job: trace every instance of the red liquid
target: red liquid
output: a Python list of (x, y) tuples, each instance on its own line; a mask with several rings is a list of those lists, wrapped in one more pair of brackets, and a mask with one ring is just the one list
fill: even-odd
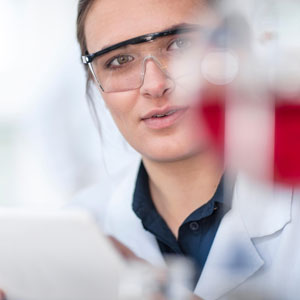
[(199, 106), (198, 107), (199, 115), (200, 119), (204, 120), (206, 126), (208, 131), (211, 135), (212, 141), (217, 150), (223, 155), (224, 151), (225, 137), (225, 99), (224, 94), (225, 96), (224, 90), (218, 89), (219, 90), (215, 89), (211, 90), (207, 90), (202, 92), (200, 96)]
[(292, 102), (287, 99), (277, 99), (275, 107), (275, 132), (274, 155), (274, 181), (296, 185), (300, 185), (300, 101), (296, 102)]
[[(275, 120), (274, 129), (274, 169), (273, 178), (275, 182), (291, 185), (300, 185), (300, 95), (298, 99), (283, 99), (278, 97), (274, 97)], [(217, 89), (219, 90), (201, 92), (199, 106), (199, 116), (205, 123), (215, 146), (222, 155), (224, 154), (225, 128), (225, 114), (226, 98), (225, 90)]]

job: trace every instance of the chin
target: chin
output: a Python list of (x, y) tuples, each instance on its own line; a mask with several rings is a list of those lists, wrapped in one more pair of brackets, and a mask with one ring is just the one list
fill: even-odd
[(153, 149), (149, 149), (149, 148), (145, 151), (140, 151), (141, 155), (149, 160), (157, 162), (166, 163), (174, 162), (179, 161), (185, 160), (195, 156), (205, 150), (203, 149), (199, 149), (197, 146), (197, 149), (178, 149), (178, 147), (175, 149), (165, 149), (168, 147), (163, 147), (161, 148), (160, 147)]
[(132, 147), (138, 152), (145, 158), (153, 161), (162, 162), (173, 162), (183, 160), (185, 160), (203, 152), (207, 147), (205, 140), (201, 139), (187, 131), (185, 130), (178, 132), (171, 132), (167, 135), (168, 134), (162, 134), (159, 136), (143, 134), (137, 134), (140, 138), (136, 138), (132, 141), (128, 140)]

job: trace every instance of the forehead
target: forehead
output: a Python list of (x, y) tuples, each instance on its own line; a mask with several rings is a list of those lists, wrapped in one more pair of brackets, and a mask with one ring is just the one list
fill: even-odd
[(214, 21), (214, 17), (212, 12), (206, 4), (206, 0), (96, 0), (88, 12), (85, 24), (85, 32), (88, 49), (90, 53), (97, 51), (108, 45), (111, 45), (127, 39), (148, 33), (160, 31), (168, 28), (174, 25), (184, 23), (197, 23), (206, 25)]

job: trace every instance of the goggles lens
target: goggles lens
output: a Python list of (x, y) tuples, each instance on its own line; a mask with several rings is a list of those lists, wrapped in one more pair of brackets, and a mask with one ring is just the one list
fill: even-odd
[[(186, 67), (179, 62), (184, 60), (195, 50), (199, 51), (199, 45), (201, 45), (201, 34), (194, 30), (190, 32), (187, 31), (170, 35), (162, 36), (152, 40), (140, 43), (126, 45), (95, 57), (89, 65), (93, 74), (104, 92), (118, 92), (136, 89), (142, 86), (145, 72), (145, 64), (148, 59), (153, 59), (163, 73), (174, 81), (193, 72), (190, 64)], [(175, 68), (171, 66), (175, 64), (182, 66), (179, 68)], [(199, 68), (199, 64), (195, 63), (192, 68)]]

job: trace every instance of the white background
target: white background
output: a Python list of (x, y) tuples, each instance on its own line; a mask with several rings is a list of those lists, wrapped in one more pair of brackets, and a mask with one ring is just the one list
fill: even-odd
[(96, 183), (101, 183), (101, 179), (116, 173), (120, 168), (128, 163), (128, 159), (136, 155), (122, 140), (105, 108), (98, 92), (95, 93), (95, 101), (99, 105), (103, 139), (102, 144), (87, 107), (85, 92), (85, 75), (80, 60), (80, 51), (76, 41), (75, 30), (77, 0), (53, 0), (49, 1), (31, 0), (0, 0), (0, 130), (0, 206), (50, 207), (65, 204), (80, 190)]

